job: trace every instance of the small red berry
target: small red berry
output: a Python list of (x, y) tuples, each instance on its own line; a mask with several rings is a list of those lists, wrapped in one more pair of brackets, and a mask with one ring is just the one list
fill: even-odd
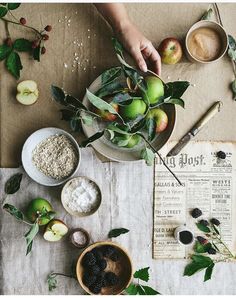
[(20, 17), (20, 23), (23, 25), (27, 24), (26, 23), (26, 19), (22, 17), (21, 19)]
[(9, 47), (11, 47), (13, 43), (11, 38), (9, 36), (7, 39), (6, 37), (5, 44)]
[(45, 54), (46, 52), (46, 48), (44, 47), (42, 47), (41, 52), (41, 54)]
[(51, 25), (47, 25), (44, 29), (45, 31), (50, 32), (52, 30), (52, 26)]
[(38, 40), (34, 40), (32, 43), (31, 47), (34, 49), (38, 47)]
[(43, 36), (43, 40), (48, 40), (49, 38), (50, 37), (46, 34), (41, 35)]

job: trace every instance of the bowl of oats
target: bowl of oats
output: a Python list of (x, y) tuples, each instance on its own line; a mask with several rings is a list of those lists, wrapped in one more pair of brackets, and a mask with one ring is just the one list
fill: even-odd
[(24, 169), (29, 176), (31, 178), (39, 184), (47, 186), (57, 186), (63, 184), (77, 173), (80, 164), (81, 154), (78, 144), (72, 135), (62, 129), (51, 127), (40, 129), (31, 134), (23, 145), (22, 154), (22, 164)]

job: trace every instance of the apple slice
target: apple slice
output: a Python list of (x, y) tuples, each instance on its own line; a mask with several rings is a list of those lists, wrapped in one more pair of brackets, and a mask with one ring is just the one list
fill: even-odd
[(20, 82), (17, 86), (17, 93), (16, 98), (18, 102), (24, 105), (30, 105), (34, 104), (37, 100), (39, 95), (39, 93), (36, 82), (31, 80), (27, 80)]
[(63, 236), (67, 234), (68, 230), (68, 228), (65, 223), (60, 220), (56, 219), (54, 219), (50, 221), (46, 227), (45, 231), (43, 235), (44, 239), (51, 242), (55, 242), (60, 240)]

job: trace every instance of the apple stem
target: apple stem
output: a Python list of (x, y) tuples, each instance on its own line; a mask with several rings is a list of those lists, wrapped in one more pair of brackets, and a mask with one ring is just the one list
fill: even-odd
[(53, 272), (49, 275), (53, 277), (60, 276), (62, 276), (71, 278), (75, 278), (75, 276), (71, 275), (69, 275), (62, 273)]
[(152, 150), (155, 154), (156, 153), (162, 162), (163, 164), (167, 169), (173, 176), (178, 182), (181, 186), (183, 186), (182, 182), (179, 179), (175, 174), (168, 166), (165, 162), (165, 161), (160, 154), (147, 139), (141, 134), (139, 134), (148, 145)]

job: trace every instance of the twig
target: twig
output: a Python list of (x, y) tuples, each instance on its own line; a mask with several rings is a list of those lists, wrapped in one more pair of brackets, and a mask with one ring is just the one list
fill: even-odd
[(140, 133), (138, 133), (148, 145), (152, 150), (152, 151), (156, 153), (162, 162), (163, 164), (167, 169), (174, 177), (178, 182), (181, 186), (183, 186), (182, 182), (179, 179), (175, 174), (168, 166), (165, 162), (165, 161), (160, 154), (147, 139)]
[(9, 38), (10, 37), (9, 26), (8, 28), (8, 24), (5, 20), (4, 24), (5, 22), (5, 28), (7, 37)]
[(221, 17), (219, 8), (217, 3), (215, 3), (213, 4), (216, 11), (219, 22), (222, 27), (223, 27), (223, 23)]

